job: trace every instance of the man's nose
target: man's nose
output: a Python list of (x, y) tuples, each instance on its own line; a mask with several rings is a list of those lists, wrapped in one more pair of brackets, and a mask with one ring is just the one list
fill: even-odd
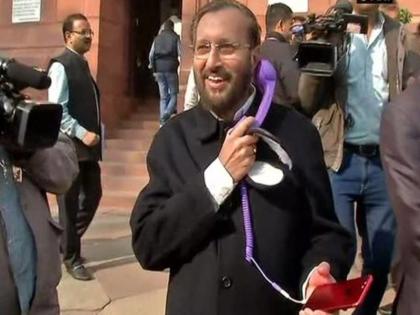
[(209, 53), (209, 55), (206, 62), (206, 67), (208, 67), (212, 68), (220, 66), (222, 63), (222, 61), (218, 50), (216, 47), (212, 47), (212, 48)]

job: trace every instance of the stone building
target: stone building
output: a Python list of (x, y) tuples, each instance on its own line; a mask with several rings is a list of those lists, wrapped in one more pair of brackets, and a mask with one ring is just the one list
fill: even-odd
[[(69, 14), (79, 12), (87, 16), (95, 33), (92, 49), (87, 55), (91, 69), (95, 76), (102, 92), (102, 113), (104, 121), (111, 127), (115, 125), (119, 119), (129, 114), (133, 107), (140, 103), (139, 98), (156, 91), (151, 75), (147, 68), (147, 58), (151, 43), (162, 22), (171, 15), (175, 14), (182, 18), (182, 38), (181, 89), (185, 84), (187, 74), (191, 65), (191, 53), (188, 33), (192, 17), (198, 8), (211, 0), (17, 0), (0, 0), (0, 56), (13, 57), (28, 64), (46, 67), (49, 59), (59, 53), (63, 46), (61, 27), (62, 20)], [(311, 12), (322, 13), (336, 0), (283, 0), (289, 3), (297, 3)], [(22, 11), (18, 14), (27, 14), (31, 6), (40, 6), (40, 13), (35, 22), (16, 23), (12, 21), (16, 16), (12, 9), (14, 5)], [(278, 0), (241, 0), (256, 14), (263, 28), (264, 15), (267, 4)], [(416, 0), (399, 0), (400, 6), (409, 8), (414, 16), (414, 21), (420, 21), (420, 2)], [(45, 92), (29, 92), (36, 97), (45, 97)]]

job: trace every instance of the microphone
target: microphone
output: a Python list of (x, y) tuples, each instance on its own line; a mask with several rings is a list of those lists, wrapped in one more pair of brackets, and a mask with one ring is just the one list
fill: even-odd
[(353, 7), (349, 0), (338, 0), (335, 5), (334, 8), (336, 12), (351, 14), (353, 11)]
[(15, 85), (16, 85), (21, 89), (28, 87), (31, 87), (37, 89), (45, 89), (49, 87), (51, 83), (51, 80), (48, 76), (46, 72), (37, 70), (31, 67), (15, 61), (14, 59), (5, 59), (0, 57), (0, 74), (2, 74), (8, 79)]

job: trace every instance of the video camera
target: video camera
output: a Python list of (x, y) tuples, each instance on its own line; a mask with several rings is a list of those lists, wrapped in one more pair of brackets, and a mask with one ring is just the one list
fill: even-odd
[(58, 104), (46, 103), (37, 103), (27, 100), (25, 96), (19, 92), (28, 86), (37, 89), (45, 89), (49, 87), (52, 82), (45, 71), (39, 71), (33, 68), (17, 62), (13, 59), (0, 58), (0, 143), (9, 149), (16, 151), (30, 151), (53, 146), (57, 140), (59, 131), (62, 114), (62, 106)]
[(322, 16), (309, 15), (307, 19), (303, 24), (303, 30), (305, 34), (311, 34), (311, 39), (303, 42), (299, 44), (296, 57), (301, 71), (317, 76), (331, 76), (334, 72), (338, 63), (346, 53), (350, 44), (350, 33), (367, 33), (367, 25), (368, 23), (367, 16), (352, 14), (353, 10), (352, 4), (346, 0), (338, 0), (336, 4), (332, 7)]

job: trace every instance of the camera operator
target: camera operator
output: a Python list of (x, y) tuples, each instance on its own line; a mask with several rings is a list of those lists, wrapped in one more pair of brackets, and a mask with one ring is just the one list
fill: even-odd
[(0, 280), (0, 313), (10, 315), (28, 314), (33, 315), (59, 315), (59, 308), (56, 288), (59, 282), (61, 274), (58, 238), (63, 230), (51, 217), (46, 196), (46, 191), (57, 194), (63, 193), (68, 189), (78, 172), (77, 157), (71, 140), (64, 135), (60, 135), (57, 143), (52, 147), (38, 150), (31, 154), (16, 154), (10, 151), (0, 144)]
[(356, 229), (354, 221), (355, 202), (357, 211), (359, 233), (362, 237), (363, 273), (371, 273), (374, 277), (374, 283), (365, 301), (355, 314), (375, 314), (387, 285), (387, 277), (391, 262), (395, 231), (395, 219), (389, 200), (379, 153), (379, 127), (383, 104), (395, 98), (402, 90), (410, 72), (407, 66), (404, 31), (402, 25), (380, 12), (378, 4), (359, 4), (352, 0), (354, 13), (368, 16), (368, 25), (367, 34), (350, 34), (351, 44), (344, 57), (340, 62), (332, 77), (324, 77), (302, 74), (299, 85), (299, 94), (303, 111), (310, 116), (321, 134), (326, 163), (332, 185), (336, 213), (342, 225), (352, 232), (354, 237), (354, 256), (356, 252)]

